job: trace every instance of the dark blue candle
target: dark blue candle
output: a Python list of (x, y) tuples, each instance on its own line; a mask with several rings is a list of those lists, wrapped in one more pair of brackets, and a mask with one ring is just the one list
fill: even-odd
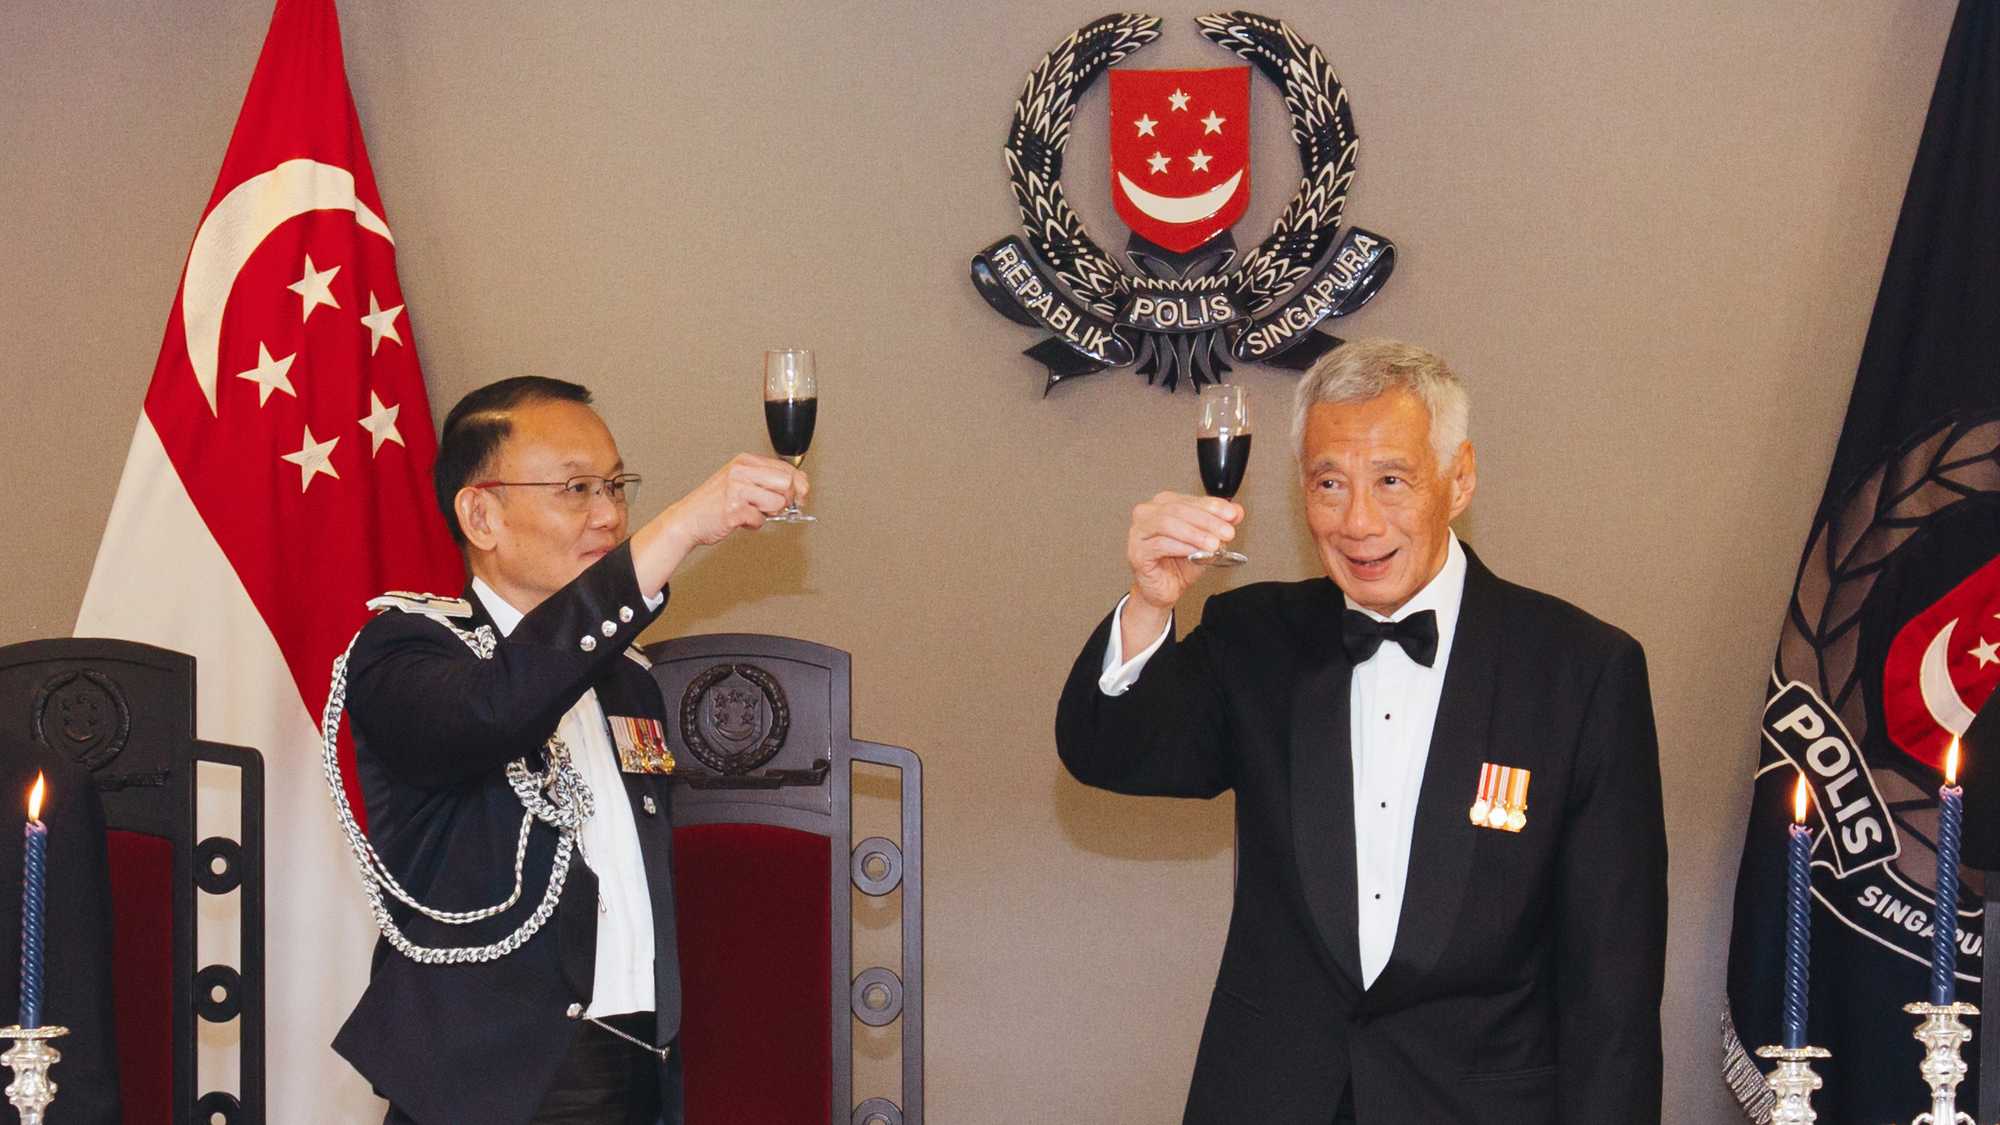
[(19, 1025), (24, 1028), (39, 1028), (42, 1003), (44, 906), (46, 871), (47, 827), (38, 819), (44, 792), (44, 780), (39, 773), (29, 799), (29, 816), (25, 832)]
[(1933, 925), (1931, 977), (1931, 1002), (1937, 1006), (1954, 1003), (1957, 944), (1956, 911), (1958, 888), (1962, 811), (1962, 789), (1955, 785), (1959, 745), (1955, 736), (1947, 756), (1945, 784), (1939, 790), (1940, 814), (1937, 844), (1936, 892)]
[(1813, 841), (1813, 831), (1804, 824), (1806, 797), (1805, 781), (1801, 776), (1795, 791), (1794, 809), (1795, 821), (1789, 828), (1785, 968), (1782, 1016), (1783, 1046), (1789, 1050), (1807, 1046), (1807, 1005), (1810, 933), (1810, 857)]

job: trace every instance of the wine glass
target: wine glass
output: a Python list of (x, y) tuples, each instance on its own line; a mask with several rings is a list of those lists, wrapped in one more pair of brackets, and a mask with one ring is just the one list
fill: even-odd
[[(1242, 482), (1251, 448), (1252, 436), (1243, 388), (1232, 384), (1217, 384), (1201, 392), (1201, 410), (1197, 428), (1196, 447), (1199, 470), (1207, 495), (1232, 500)], [(1246, 555), (1225, 548), (1214, 551), (1197, 551), (1189, 556), (1189, 561), (1202, 565), (1221, 567), (1240, 566), (1249, 561)]]
[[(763, 382), (764, 411), (767, 428), (775, 452), (796, 467), (800, 465), (810, 445), (816, 420), (817, 394), (813, 351), (801, 349), (774, 349), (765, 351)], [(793, 502), (780, 512), (766, 517), (767, 522), (792, 523), (815, 523), (815, 517), (805, 513)]]

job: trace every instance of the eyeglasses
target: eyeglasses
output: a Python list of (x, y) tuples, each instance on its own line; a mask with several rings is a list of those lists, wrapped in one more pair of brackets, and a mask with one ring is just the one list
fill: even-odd
[(530, 487), (556, 489), (554, 495), (563, 507), (580, 512), (588, 509), (595, 498), (602, 497), (621, 508), (628, 505), (635, 490), (643, 482), (640, 475), (627, 473), (614, 476), (582, 475), (573, 476), (564, 481), (531, 482), (490, 480), (475, 483), (468, 486), (481, 489), (497, 487)]

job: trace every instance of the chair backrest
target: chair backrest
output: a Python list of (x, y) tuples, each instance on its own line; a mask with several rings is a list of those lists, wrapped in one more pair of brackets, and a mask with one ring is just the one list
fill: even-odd
[[(646, 649), (667, 705), (669, 744), (675, 756), (676, 898), (683, 981), (683, 1049), (690, 1125), (756, 1120), (841, 1125), (921, 1125), (923, 1117), (921, 765), (909, 750), (851, 738), (849, 656), (837, 649), (785, 637), (734, 634), (685, 637)], [(856, 772), (875, 766), (896, 772), (894, 797), (862, 799), (886, 807), (894, 826), (856, 841)], [(900, 1047), (899, 1087), (861, 1096), (856, 1091), (855, 1042), (857, 1023), (870, 1038), (870, 1058)], [(896, 964), (872, 963), (856, 971), (856, 908), (866, 913), (865, 928), (889, 931)], [(880, 791), (872, 778), (863, 794)]]
[[(102, 802), (111, 887), (119, 1082), (126, 1125), (262, 1125), (265, 1107), (264, 847), (262, 759), (255, 751), (195, 739), (195, 662), (192, 656), (134, 642), (67, 637), (0, 646), (0, 746), (85, 772)], [(198, 964), (197, 895), (237, 895), (235, 941), (240, 964)], [(202, 1087), (198, 1022), (236, 1025), (238, 1094)], [(213, 782), (237, 797), (236, 831), (197, 838), (197, 763), (233, 770)], [(210, 918), (231, 913), (225, 905), (210, 908)], [(60, 1093), (52, 1114), (61, 1119)], [(60, 1062), (52, 1077), (64, 1082)]]

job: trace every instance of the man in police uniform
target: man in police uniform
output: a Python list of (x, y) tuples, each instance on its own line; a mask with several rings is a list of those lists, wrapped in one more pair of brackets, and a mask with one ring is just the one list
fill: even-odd
[(1080, 781), (1125, 793), (1202, 797), (1236, 793), (1237, 869), (1232, 920), (1186, 1103), (1189, 1125), (1496, 1122), (1512, 1125), (1644, 1125), (1660, 1121), (1662, 1064), (1659, 1013), (1665, 953), (1666, 853), (1656, 742), (1643, 654), (1633, 638), (1563, 602), (1499, 579), (1450, 530), (1478, 483), (1464, 387), (1438, 356), (1404, 343), (1369, 340), (1346, 345), (1318, 361), (1298, 386), (1292, 426), (1307, 523), (1326, 576), (1296, 583), (1257, 583), (1210, 598), (1198, 627), (1177, 640), (1172, 614), (1201, 571), (1186, 556), (1232, 540), (1244, 509), (1228, 500), (1163, 493), (1135, 508), (1127, 539), (1131, 591), (1086, 643), (1060, 699), (1056, 737), (1063, 762)]
[[(517, 377), (473, 391), (448, 414), (434, 474), (439, 501), (473, 576), (462, 598), (391, 596), (356, 640), (347, 662), (347, 703), (372, 843), (391, 896), (368, 987), (333, 1044), (392, 1104), (386, 1122), (617, 1125), (681, 1122), (679, 1002), (662, 700), (632, 642), (662, 612), (670, 576), (688, 554), (807, 496), (806, 477), (782, 461), (743, 454), (627, 538), (627, 508), (635, 483), (584, 387), (551, 379)], [(543, 810), (524, 823), (524, 795)]]

